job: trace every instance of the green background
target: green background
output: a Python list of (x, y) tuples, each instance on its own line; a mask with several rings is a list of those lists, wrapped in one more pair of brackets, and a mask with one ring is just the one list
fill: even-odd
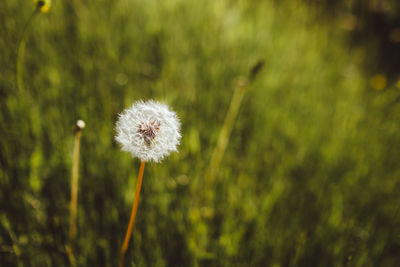
[[(396, 266), (400, 260), (400, 126), (399, 41), (395, 36), (400, 24), (400, 5), (395, 1), (337, 1), (145, 0), (96, 0), (54, 1), (48, 14), (37, 13), (26, 28), (29, 17), (36, 11), (33, 1), (1, 0), (0, 8), (0, 266), (69, 266), (65, 245), (68, 240), (71, 165), (74, 140), (73, 127), (78, 118), (87, 122), (82, 132), (76, 248), (77, 266), (117, 266), (132, 204), (140, 161), (121, 151), (114, 140), (116, 119), (119, 113), (139, 99), (153, 99), (166, 103), (177, 112), (182, 124), (182, 138), (178, 153), (173, 153), (160, 164), (150, 163), (146, 165), (139, 208), (125, 266)], [(214, 183), (204, 183), (205, 178), (238, 78), (247, 75), (254, 64), (261, 59), (265, 61), (264, 66), (246, 91)], [(22, 65), (22, 88), (17, 85), (17, 61), (19, 44), (24, 35), (26, 44)]]

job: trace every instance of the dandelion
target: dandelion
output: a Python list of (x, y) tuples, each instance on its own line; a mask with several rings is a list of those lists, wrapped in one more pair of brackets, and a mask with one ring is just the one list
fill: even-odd
[(42, 13), (45, 13), (49, 12), (51, 5), (51, 0), (34, 0), (36, 8), (36, 10)]
[(125, 110), (119, 117), (116, 127), (117, 135), (116, 140), (121, 146), (123, 151), (130, 152), (133, 157), (137, 157), (144, 161), (149, 161), (160, 162), (166, 156), (172, 152), (177, 150), (177, 146), (181, 137), (179, 132), (180, 124), (175, 113), (169, 109), (166, 105), (151, 100), (146, 102), (139, 101), (133, 104), (131, 108)]
[(74, 128), (75, 140), (73, 151), (73, 156), (71, 180), (71, 189), (70, 210), (69, 233), (69, 243), (66, 248), (67, 248), (67, 253), (72, 266), (76, 265), (74, 253), (74, 244), (76, 233), (77, 206), (78, 200), (78, 190), (79, 168), (79, 164), (80, 142), (82, 133), (82, 129), (85, 128), (85, 122), (82, 120), (78, 120), (76, 123)]
[(121, 145), (121, 149), (131, 153), (132, 157), (138, 157), (141, 161), (135, 196), (130, 219), (127, 231), (121, 251), (120, 267), (124, 265), (124, 259), (129, 243), (137, 210), (145, 162), (148, 161), (160, 162), (164, 157), (168, 156), (171, 152), (176, 151), (181, 138), (180, 131), (180, 124), (176, 114), (165, 105), (155, 101), (151, 100), (146, 102), (140, 101), (134, 103), (130, 108), (123, 111), (119, 116), (116, 126), (116, 141)]

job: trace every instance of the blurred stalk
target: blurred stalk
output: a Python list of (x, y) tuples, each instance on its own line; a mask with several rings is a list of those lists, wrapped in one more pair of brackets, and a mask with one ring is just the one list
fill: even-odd
[(74, 252), (74, 243), (76, 235), (76, 221), (77, 213), (78, 191), (79, 167), (80, 139), (81, 141), (82, 130), (85, 126), (85, 124), (82, 120), (78, 120), (75, 126), (75, 139), (73, 153), (72, 173), (71, 178), (71, 191), (70, 210), (69, 233), (69, 243), (67, 249), (68, 256), (72, 266), (76, 266)]
[(23, 266), (21, 262), (20, 261), (21, 250), (18, 244), (18, 239), (16, 235), (12, 229), (9, 221), (5, 214), (0, 217), (0, 219), (1, 225), (5, 228), (9, 235), (11, 239), (12, 243), (12, 252), (15, 254), (17, 263), (16, 266), (21, 267)]
[[(195, 206), (201, 205), (205, 208), (212, 206), (214, 194), (213, 188), (218, 169), (219, 168), (229, 140), (236, 118), (244, 96), (247, 91), (250, 84), (254, 81), (264, 64), (264, 60), (258, 60), (250, 70), (248, 77), (241, 77), (237, 79), (231, 102), (229, 107), (222, 127), (218, 137), (217, 143), (213, 151), (210, 162), (205, 175), (204, 190), (199, 199), (200, 203), (194, 203)], [(204, 233), (194, 233), (194, 236), (202, 236), (202, 240), (201, 244), (197, 244), (199, 253), (201, 254), (195, 253), (194, 266), (202, 265), (198, 261), (205, 256), (210, 258), (210, 254), (206, 252), (207, 241), (204, 241)], [(203, 221), (192, 221), (192, 223), (199, 224), (203, 224)], [(212, 216), (203, 215), (204, 218), (211, 218)], [(200, 239), (195, 239), (194, 243), (198, 243)], [(206, 225), (204, 229), (207, 229)]]
[(264, 64), (264, 60), (260, 60), (251, 68), (250, 73), (248, 78), (240, 77), (237, 81), (232, 99), (223, 125), (218, 138), (217, 144), (213, 152), (211, 159), (205, 178), (205, 184), (207, 189), (211, 188), (214, 183), (216, 175), (217, 170), (220, 165), (229, 140), (232, 129), (240, 107), (244, 96), (249, 86), (254, 80), (257, 75), (262, 68)]
[(216, 171), (220, 164), (226, 148), (238, 111), (247, 88), (248, 83), (246, 78), (242, 77), (238, 79), (230, 105), (223, 125), (219, 135), (216, 147), (214, 149), (208, 169), (205, 180), (206, 184), (206, 188), (209, 188), (214, 182), (216, 174)]
[(134, 201), (132, 208), (131, 215), (129, 223), (125, 237), (121, 251), (121, 257), (119, 267), (123, 267), (124, 265), (124, 260), (127, 249), (129, 244), (130, 238), (132, 234), (133, 227), (137, 211), (139, 198), (140, 194), (142, 181), (144, 170), (145, 165), (145, 161), (142, 161), (140, 167), (137, 184), (136, 187), (136, 191)]
[(38, 12), (37, 8), (32, 14), (25, 25), (23, 32), (23, 34), (18, 47), (17, 62), (17, 75), (16, 73), (17, 79), (18, 93), (20, 98), (22, 98), (22, 95), (24, 91), (23, 80), (23, 68), (22, 70), (24, 57), (26, 43), (26, 39), (28, 35), (30, 29), (30, 25), (31, 25), (34, 18)]

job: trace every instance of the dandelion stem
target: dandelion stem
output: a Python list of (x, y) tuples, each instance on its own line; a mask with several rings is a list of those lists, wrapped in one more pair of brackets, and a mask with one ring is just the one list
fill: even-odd
[(235, 121), (236, 117), (247, 87), (247, 81), (242, 81), (244, 82), (239, 82), (235, 89), (224, 123), (218, 138), (217, 144), (213, 152), (208, 170), (206, 176), (206, 180), (205, 180), (207, 188), (211, 186), (215, 179), (216, 171), (221, 162), (223, 156)]
[(80, 127), (76, 125), (75, 132), (75, 140), (73, 152), (73, 162), (72, 166), (71, 185), (71, 191), (70, 210), (69, 233), (69, 246), (67, 246), (67, 250), (70, 261), (73, 266), (75, 265), (75, 258), (73, 252), (74, 244), (76, 233), (76, 221), (77, 213), (78, 191), (79, 167), (80, 140), (82, 132)]
[(253, 82), (255, 78), (258, 74), (262, 68), (264, 64), (264, 60), (259, 60), (253, 65), (247, 78), (242, 77), (238, 79), (235, 89), (225, 120), (218, 138), (217, 144), (213, 152), (210, 163), (205, 178), (205, 182), (206, 188), (210, 188), (214, 182), (217, 170), (221, 162), (229, 140), (232, 129), (244, 96), (247, 90), (249, 83)]
[(134, 201), (132, 208), (131, 215), (129, 223), (125, 237), (121, 251), (121, 257), (119, 267), (123, 267), (125, 255), (129, 244), (130, 238), (132, 234), (133, 227), (137, 211), (139, 198), (140, 194), (143, 175), (145, 165), (145, 161), (142, 161), (140, 167), (137, 183), (136, 187), (136, 191)]
[(25, 25), (21, 39), (18, 47), (17, 62), (17, 83), (19, 96), (22, 97), (23, 92), (23, 85), (22, 68), (26, 43), (26, 38), (28, 34), (30, 27), (31, 23), (38, 12), (35, 10), (30, 17)]

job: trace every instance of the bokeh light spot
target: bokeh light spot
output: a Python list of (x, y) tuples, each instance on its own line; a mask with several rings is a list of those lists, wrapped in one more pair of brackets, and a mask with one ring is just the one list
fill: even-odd
[(377, 74), (372, 77), (370, 81), (370, 85), (376, 90), (382, 90), (386, 87), (387, 83), (387, 80), (385, 75), (381, 74)]

